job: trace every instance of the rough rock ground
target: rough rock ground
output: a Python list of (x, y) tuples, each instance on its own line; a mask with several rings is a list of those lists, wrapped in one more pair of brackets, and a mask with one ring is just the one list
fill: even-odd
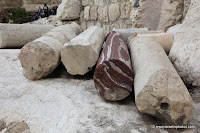
[[(13, 126), (17, 130), (21, 129), (25, 132), (38, 133), (69, 133), (73, 132), (102, 133), (108, 132), (111, 133), (142, 133), (146, 132), (153, 133), (198, 133), (200, 128), (200, 89), (190, 89), (194, 102), (194, 117), (188, 124), (196, 127), (195, 129), (189, 130), (176, 130), (158, 129), (152, 128), (152, 125), (166, 125), (166, 123), (162, 122), (156, 118), (139, 113), (134, 102), (134, 96), (132, 95), (128, 98), (120, 102), (107, 102), (100, 98), (94, 86), (92, 75), (86, 75), (83, 79), (80, 77), (74, 77), (67, 75), (64, 67), (60, 67), (53, 75), (45, 79), (38, 81), (30, 81), (23, 77), (21, 65), (17, 57), (19, 50), (13, 50), (2, 49), (0, 52), (0, 120), (6, 123), (6, 127), (0, 133), (9, 132), (8, 129), (12, 130)], [(12, 126), (12, 123), (17, 123), (20, 125)]]

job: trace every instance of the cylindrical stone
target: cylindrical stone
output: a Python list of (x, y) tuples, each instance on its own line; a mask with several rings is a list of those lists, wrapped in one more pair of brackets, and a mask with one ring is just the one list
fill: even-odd
[(128, 38), (133, 32), (142, 31), (148, 31), (148, 28), (132, 28), (130, 29), (113, 29), (113, 31), (116, 31), (120, 33), (124, 39), (126, 42)]
[(164, 31), (160, 30), (156, 31), (136, 31), (131, 34), (128, 38), (127, 40), (127, 44), (129, 44), (133, 38), (137, 36), (139, 34), (153, 34), (160, 33), (164, 33)]
[(47, 33), (43, 36), (25, 45), (21, 50), (19, 56), (20, 61), (23, 68), (23, 70), (24, 76), (31, 80), (37, 80), (41, 78), (46, 76), (55, 70), (55, 68), (59, 65), (60, 61), (60, 56), (61, 50), (64, 44), (68, 42), (82, 32), (82, 30), (78, 24), (74, 23), (65, 25), (56, 28)]
[(174, 41), (173, 35), (169, 33), (158, 33), (156, 34), (139, 34), (136, 36), (141, 37), (146, 37), (151, 38), (160, 44), (168, 55), (169, 53)]
[(133, 78), (133, 74), (130, 57), (127, 45), (120, 34), (120, 33), (113, 31), (108, 35), (104, 48), (100, 57), (95, 71), (94, 78), (95, 85), (101, 96), (107, 100), (114, 101), (121, 100), (125, 98), (132, 92)]
[(0, 48), (20, 48), (24, 46), (26, 44), (40, 37), (54, 28), (56, 27), (49, 25), (43, 25), (25, 24), (0, 24)]
[(99, 26), (92, 26), (85, 31), (83, 32), (75, 38), (70, 41), (71, 42), (66, 43), (62, 49), (61, 54), (61, 60), (67, 70), (69, 74), (74, 75), (83, 75), (90, 71), (95, 64), (97, 63), (102, 46), (102, 45), (104, 41), (104, 36), (103, 29), (98, 27)]
[(135, 76), (134, 83), (135, 99), (136, 105), (139, 111), (143, 113), (149, 114), (161, 118), (165, 118), (169, 123), (182, 125), (187, 123), (187, 121), (191, 119), (193, 115), (193, 108), (192, 99), (186, 87), (168, 58), (165, 52), (159, 43), (150, 38), (140, 37), (135, 37), (129, 45), (132, 59), (133, 69)]

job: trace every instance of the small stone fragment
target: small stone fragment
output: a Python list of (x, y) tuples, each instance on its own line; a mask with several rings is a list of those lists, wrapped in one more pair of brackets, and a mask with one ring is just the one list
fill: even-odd
[(6, 128), (6, 123), (4, 121), (0, 121), (0, 132), (4, 129)]
[(23, 122), (18, 122), (20, 123), (15, 123), (9, 127), (8, 131), (6, 132), (11, 133), (30, 133), (29, 126), (28, 127), (27, 123)]

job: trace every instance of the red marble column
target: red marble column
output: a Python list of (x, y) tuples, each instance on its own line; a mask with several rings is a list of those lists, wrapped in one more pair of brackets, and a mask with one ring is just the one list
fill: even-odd
[(104, 43), (104, 48), (98, 61), (95, 72), (94, 77), (95, 86), (99, 92), (101, 96), (107, 100), (114, 101), (121, 100), (125, 98), (130, 94), (132, 90), (133, 78), (133, 74), (130, 57), (126, 42), (123, 39), (121, 35), (117, 32), (111, 32), (107, 37), (105, 44)]

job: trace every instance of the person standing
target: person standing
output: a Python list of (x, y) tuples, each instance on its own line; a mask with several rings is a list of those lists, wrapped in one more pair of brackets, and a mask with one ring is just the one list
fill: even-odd
[(39, 5), (38, 12), (39, 17), (40, 16), (42, 12), (42, 9)]
[(44, 9), (45, 17), (48, 17), (48, 8), (47, 4), (44, 4), (43, 11)]

